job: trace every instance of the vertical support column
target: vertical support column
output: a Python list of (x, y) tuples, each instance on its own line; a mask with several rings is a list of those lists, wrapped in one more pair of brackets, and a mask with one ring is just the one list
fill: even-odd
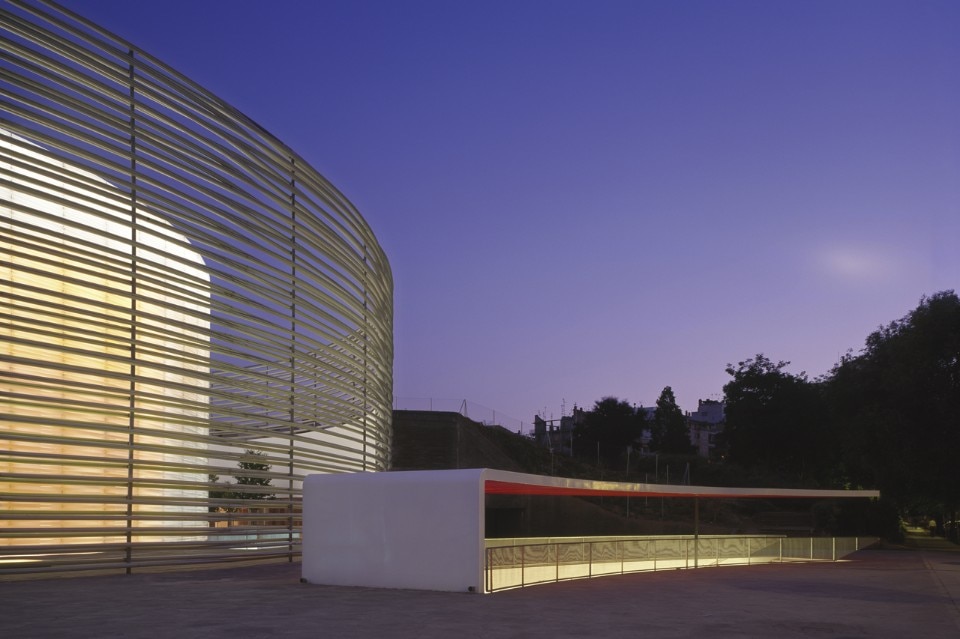
[(525, 546), (520, 546), (521, 560), (520, 559), (521, 573), (521, 587), (525, 587)]
[(291, 156), (290, 165), (290, 201), (291, 229), (290, 233), (291, 273), (290, 287), (291, 301), (291, 321), (290, 364), (289, 427), (288, 452), (288, 493), (287, 497), (288, 563), (292, 563), (294, 554), (293, 533), (294, 526), (293, 493), (294, 458), (296, 411), (296, 342), (297, 320), (297, 226), (296, 203), (296, 159)]
[[(370, 334), (368, 322), (368, 309), (369, 295), (367, 279), (368, 261), (367, 245), (364, 241), (363, 248), (363, 322), (362, 335), (363, 339), (362, 346), (363, 357), (362, 364), (363, 368), (362, 383), (363, 410), (361, 416), (362, 438), (363, 442), (362, 449), (362, 470), (367, 471), (368, 447), (368, 417), (369, 413), (368, 398), (368, 381), (367, 377), (369, 364), (368, 359), (368, 345), (370, 338)], [(375, 463), (373, 470), (377, 470)]]
[(554, 545), (555, 559), (555, 582), (559, 582), (559, 563), (560, 547), (559, 543)]
[(484, 572), (484, 593), (488, 593), (492, 592), (491, 559), (491, 548), (485, 548), (484, 555), (485, 553)]
[(128, 52), (129, 108), (129, 140), (130, 214), (131, 218), (130, 231), (130, 331), (128, 405), (128, 424), (126, 496), (126, 530), (124, 552), (125, 574), (132, 574), (132, 542), (134, 523), (133, 507), (134, 497), (136, 429), (137, 362), (137, 239), (138, 220), (137, 209), (137, 169), (136, 106), (134, 52), (131, 48)]
[(699, 497), (695, 497), (694, 500), (694, 568), (698, 568), (699, 550), (699, 531), (700, 527), (699, 516)]

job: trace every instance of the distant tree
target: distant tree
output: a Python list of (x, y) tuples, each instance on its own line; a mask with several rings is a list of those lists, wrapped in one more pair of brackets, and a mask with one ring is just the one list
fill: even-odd
[(676, 402), (675, 396), (670, 386), (665, 386), (656, 402), (651, 433), (651, 448), (656, 451), (668, 454), (688, 454), (694, 451), (690, 442), (686, 419)]
[(238, 486), (255, 489), (249, 490), (236, 491), (233, 496), (240, 499), (273, 499), (274, 495), (269, 490), (271, 478), (263, 475), (270, 472), (272, 466), (264, 461), (266, 455), (261, 451), (246, 448), (243, 459), (238, 462), (239, 472), (234, 474)]
[(610, 465), (617, 463), (627, 450), (640, 435), (640, 423), (634, 409), (627, 401), (612, 397), (606, 397), (595, 402), (593, 409), (585, 413), (583, 421), (574, 430), (574, 449), (580, 458), (593, 461), (599, 456), (601, 462)]
[[(235, 495), (233, 491), (230, 491), (217, 489), (208, 491), (209, 498), (212, 500), (233, 499)], [(208, 507), (209, 512), (226, 512), (232, 509), (231, 508), (223, 505), (215, 505), (211, 503)], [(208, 482), (211, 484), (215, 484), (220, 482), (220, 477), (217, 475), (212, 473), (208, 475)]]
[(724, 437), (730, 460), (744, 467), (777, 471), (793, 481), (811, 481), (830, 465), (830, 450), (824, 405), (819, 384), (808, 380), (804, 372), (794, 376), (784, 370), (789, 362), (774, 363), (761, 353), (753, 358), (739, 362), (737, 366), (728, 365), (726, 371), (732, 378), (724, 387), (726, 420)]
[(960, 401), (960, 298), (951, 289), (921, 299), (917, 309), (869, 334), (860, 353), (849, 353), (823, 378), (814, 381), (786, 372), (787, 362), (774, 363), (761, 354), (726, 368), (732, 379), (724, 386), (726, 405), (725, 443), (729, 460), (753, 472), (763, 470), (769, 478), (809, 484), (879, 488), (882, 500), (869, 506), (841, 504), (831, 516), (851, 531), (872, 516), (890, 538), (898, 534), (898, 517), (934, 517), (945, 533), (958, 533), (944, 524), (960, 520), (960, 482), (956, 481), (956, 458), (960, 445), (960, 419), (956, 417)]
[(868, 337), (860, 354), (846, 356), (833, 371), (828, 386), (834, 422), (844, 431), (843, 447), (853, 481), (877, 487), (902, 509), (939, 510), (938, 519), (956, 519), (960, 503), (960, 482), (956, 481), (957, 453), (960, 448), (960, 419), (956, 416), (960, 403), (960, 301), (954, 291), (945, 291), (921, 299), (919, 306), (902, 318), (878, 329)]

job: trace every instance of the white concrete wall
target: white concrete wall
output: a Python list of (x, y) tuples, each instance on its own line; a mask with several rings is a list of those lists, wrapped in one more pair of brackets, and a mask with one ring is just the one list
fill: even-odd
[(484, 505), (482, 469), (452, 471), (428, 471), (311, 475), (304, 482), (304, 504), (302, 577), (312, 584), (363, 586), (468, 592), (483, 592)]

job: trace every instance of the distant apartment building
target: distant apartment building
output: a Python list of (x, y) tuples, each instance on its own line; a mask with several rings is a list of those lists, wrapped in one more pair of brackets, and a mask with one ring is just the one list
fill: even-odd
[(573, 452), (573, 438), (576, 427), (583, 423), (585, 411), (575, 405), (571, 415), (562, 417), (558, 420), (554, 419), (546, 420), (539, 416), (534, 417), (534, 438), (537, 444), (547, 448), (556, 453), (572, 456)]
[[(723, 431), (725, 420), (725, 404), (720, 400), (698, 400), (698, 409), (694, 412), (689, 412), (685, 414), (690, 442), (698, 456), (705, 457), (710, 457), (716, 446), (716, 437)], [(657, 453), (650, 448), (652, 436), (651, 426), (643, 428), (638, 444), (641, 451), (647, 453)], [(657, 407), (647, 407), (639, 406), (636, 411), (643, 413), (645, 423), (652, 425)]]
[(710, 457), (716, 445), (716, 438), (723, 430), (725, 422), (725, 404), (719, 400), (698, 400), (698, 410), (687, 414), (688, 426), (688, 431), (691, 443), (695, 448), (698, 455), (702, 457)]

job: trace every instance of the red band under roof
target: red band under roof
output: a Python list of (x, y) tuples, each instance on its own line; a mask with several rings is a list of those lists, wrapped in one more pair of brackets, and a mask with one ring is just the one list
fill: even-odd
[(651, 497), (680, 498), (812, 498), (816, 499), (839, 498), (878, 498), (880, 493), (874, 490), (824, 490), (768, 488), (740, 488), (627, 483), (540, 476), (486, 469), (482, 472), (484, 494), (578, 496)]

